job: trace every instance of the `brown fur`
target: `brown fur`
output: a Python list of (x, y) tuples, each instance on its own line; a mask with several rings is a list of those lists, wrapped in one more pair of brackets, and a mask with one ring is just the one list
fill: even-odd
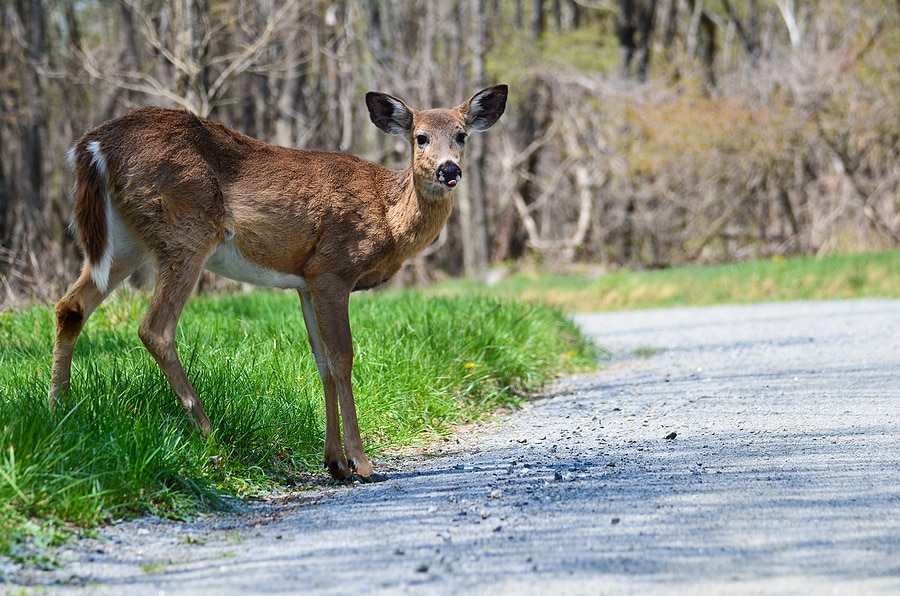
[(105, 202), (94, 198), (105, 196), (107, 182), (102, 174), (92, 162), (92, 155), (86, 150), (86, 143), (81, 142), (75, 151), (74, 174), (78, 183), (75, 188), (74, 217), (73, 226), (86, 257), (93, 262), (98, 262), (102, 256), (107, 236), (105, 208)]
[[(349, 154), (276, 147), (187, 112), (153, 107), (139, 108), (87, 132), (75, 146), (73, 160), (76, 181), (74, 226), (85, 255), (85, 266), (79, 279), (57, 305), (57, 333), (51, 389), (52, 402), (68, 389), (72, 350), (85, 321), (105, 297), (146, 258), (154, 258), (158, 269), (157, 288), (138, 333), (184, 406), (203, 433), (211, 429), (208, 418), (180, 363), (173, 343), (178, 319), (206, 261), (224, 241), (232, 241), (244, 258), (279, 281), (298, 288), (310, 341), (326, 394), (326, 464), (334, 477), (345, 478), (354, 470), (364, 479), (377, 479), (362, 449), (350, 380), (353, 354), (347, 307), (350, 291), (378, 286), (392, 276), (405, 260), (425, 248), (437, 236), (450, 213), (455, 180), (442, 180), (448, 172), (461, 173), (465, 132), (489, 128), (505, 108), (506, 86), (488, 88), (457, 108), (416, 112), (391, 95), (369, 94), (367, 100), (373, 122), (388, 133), (405, 135), (411, 144), (411, 166), (397, 172)], [(109, 283), (102, 287), (102, 260), (110, 252)], [(107, 196), (120, 223), (108, 229)], [(99, 288), (93, 274), (101, 275)]]

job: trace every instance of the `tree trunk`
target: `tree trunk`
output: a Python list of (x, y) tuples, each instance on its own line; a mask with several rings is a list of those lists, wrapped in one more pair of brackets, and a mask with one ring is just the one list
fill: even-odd
[[(479, 276), (487, 266), (489, 254), (483, 171), (485, 164), (484, 139), (480, 138), (468, 150), (468, 197), (470, 205), (468, 221), (463, 224), (469, 229), (463, 231), (463, 252), (464, 270), (467, 276)], [(484, 0), (470, 0), (471, 35), (468, 46), (472, 62), (471, 84), (475, 88), (481, 88), (484, 84), (484, 65), (487, 29), (484, 18)]]
[(648, 73), (650, 57), (650, 38), (653, 28), (657, 0), (619, 0), (619, 10), (616, 25), (616, 34), (619, 42), (620, 52), (619, 74), (624, 78), (630, 78), (633, 69), (638, 80), (645, 81)]

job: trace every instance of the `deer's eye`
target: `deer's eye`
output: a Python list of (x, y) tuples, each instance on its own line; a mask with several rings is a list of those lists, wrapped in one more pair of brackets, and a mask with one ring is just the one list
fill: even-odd
[(466, 141), (468, 136), (466, 133), (461, 132), (457, 134), (456, 138), (456, 142), (460, 145), (464, 145)]
[(418, 134), (415, 138), (417, 145), (421, 148), (425, 147), (428, 144), (429, 140), (428, 136), (424, 134)]

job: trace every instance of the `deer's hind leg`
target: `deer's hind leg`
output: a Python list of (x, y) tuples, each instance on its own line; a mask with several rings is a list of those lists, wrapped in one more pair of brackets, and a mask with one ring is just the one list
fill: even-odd
[(211, 431), (211, 425), (198, 395), (187, 376), (176, 349), (175, 339), (178, 322), (185, 306), (199, 279), (206, 261), (225, 234), (225, 218), (224, 199), (214, 174), (198, 156), (190, 156), (195, 160), (182, 166), (186, 169), (159, 181), (153, 188), (129, 188), (122, 201), (122, 210), (141, 243), (155, 260), (157, 276), (154, 292), (138, 331), (139, 337), (162, 371), (177, 398), (194, 425), (205, 435)]
[(142, 255), (133, 251), (113, 257), (107, 286), (103, 291), (98, 287), (91, 276), (90, 268), (86, 262), (80, 276), (56, 305), (56, 334), (54, 346), (49, 401), (51, 408), (62, 399), (62, 395), (68, 391), (70, 383), (72, 358), (76, 342), (87, 320), (98, 306), (102, 303), (117, 286), (140, 265)]
[[(201, 433), (205, 435), (211, 431), (211, 425), (200, 399), (188, 378), (178, 354), (175, 341), (178, 322), (185, 306), (199, 279), (207, 259), (224, 235), (218, 228), (222, 218), (216, 213), (203, 210), (204, 201), (196, 200), (191, 211), (182, 211), (177, 219), (161, 212), (158, 217), (166, 222), (164, 228), (149, 222), (135, 226), (143, 231), (142, 240), (156, 260), (157, 270), (156, 286), (148, 308), (138, 330), (139, 337), (162, 371), (184, 410)], [(212, 205), (221, 205), (221, 197)]]
[(156, 288), (144, 318), (138, 329), (138, 333), (147, 350), (155, 359), (184, 410), (191, 417), (192, 421), (204, 435), (211, 431), (211, 425), (198, 395), (189, 380), (178, 355), (175, 343), (177, 325), (183, 309), (201, 274), (205, 257), (199, 258), (188, 253), (162, 258), (158, 255), (158, 274)]

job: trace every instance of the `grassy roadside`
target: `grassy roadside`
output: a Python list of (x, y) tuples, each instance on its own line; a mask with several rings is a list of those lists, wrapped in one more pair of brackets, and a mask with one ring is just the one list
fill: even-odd
[[(75, 353), (72, 396), (66, 406), (51, 413), (46, 406), (53, 331), (52, 308), (43, 305), (0, 315), (0, 552), (41, 565), (40, 547), (62, 539), (73, 531), (108, 520), (147, 512), (177, 517), (224, 505), (229, 495), (247, 495), (303, 481), (319, 471), (323, 439), (324, 410), (319, 380), (310, 356), (297, 296), (289, 292), (257, 292), (246, 295), (206, 296), (191, 300), (178, 332), (182, 358), (216, 428), (212, 438), (206, 441), (191, 430), (160, 372), (137, 338), (136, 328), (146, 306), (146, 297), (120, 294), (93, 315)], [(558, 310), (537, 304), (552, 304), (567, 312), (771, 300), (823, 299), (877, 296), (900, 297), (900, 251), (811, 259), (778, 260), (644, 272), (620, 272), (603, 276), (515, 274), (489, 288), (467, 281), (446, 282), (422, 292), (391, 291), (354, 297), (351, 314), (356, 343), (355, 390), (366, 447), (373, 456), (445, 434), (452, 425), (516, 402), (508, 387), (534, 388), (554, 374), (590, 367), (596, 354)]]
[[(77, 345), (73, 368), (73, 391), (64, 407), (49, 411), (46, 402), (53, 335), (53, 309), (43, 305), (0, 315), (0, 552), (33, 561), (35, 548), (60, 539), (76, 527), (90, 527), (105, 520), (149, 512), (178, 517), (225, 505), (228, 495), (242, 496), (306, 481), (312, 474), (325, 477), (320, 469), (324, 436), (324, 406), (319, 379), (311, 357), (297, 295), (289, 292), (256, 292), (244, 295), (206, 296), (191, 300), (180, 324), (178, 341), (182, 360), (213, 422), (214, 434), (208, 441), (192, 431), (162, 375), (138, 339), (136, 329), (146, 307), (146, 297), (119, 293), (93, 315)], [(376, 461), (388, 451), (446, 434), (453, 424), (475, 419), (519, 399), (508, 388), (534, 389), (554, 374), (592, 367), (596, 353), (559, 310), (487, 297), (427, 297), (418, 292), (355, 296), (351, 308), (356, 354), (354, 381), (361, 426), (368, 452)]]
[(467, 280), (453, 280), (436, 285), (427, 291), (436, 295), (489, 295), (557, 306), (568, 312), (582, 312), (771, 301), (839, 299), (873, 297), (900, 297), (900, 251), (809, 258), (777, 259), (712, 266), (693, 266), (654, 271), (622, 271), (600, 276), (577, 270), (565, 275), (553, 275), (518, 272), (489, 287)]

